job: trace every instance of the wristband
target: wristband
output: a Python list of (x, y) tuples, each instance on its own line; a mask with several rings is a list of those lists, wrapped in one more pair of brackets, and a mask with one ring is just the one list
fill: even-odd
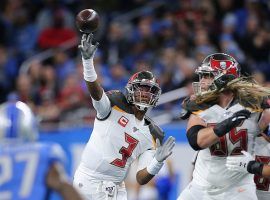
[(251, 161), (248, 163), (247, 170), (248, 172), (252, 174), (259, 175), (261, 176), (262, 174), (264, 164), (256, 161)]
[(146, 167), (148, 168), (146, 168), (149, 174), (154, 175), (155, 175), (159, 172), (162, 167), (164, 163), (162, 162), (158, 162), (155, 157), (154, 157), (149, 166)]
[(97, 77), (97, 76), (94, 66), (93, 62), (93, 58), (87, 59), (86, 61), (83, 57), (82, 59), (83, 69), (84, 80), (89, 81), (87, 82), (92, 82), (96, 81)]

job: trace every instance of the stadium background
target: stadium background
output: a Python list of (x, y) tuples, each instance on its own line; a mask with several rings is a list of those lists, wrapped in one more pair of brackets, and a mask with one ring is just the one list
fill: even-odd
[(159, 78), (164, 95), (160, 99), (159, 106), (148, 113), (165, 129), (167, 135), (174, 135), (177, 139), (177, 144), (175, 152), (172, 157), (174, 171), (177, 176), (176, 186), (170, 196), (177, 195), (190, 179), (191, 163), (193, 152), (186, 141), (184, 128), (186, 123), (179, 120), (180, 104), (183, 97), (192, 93), (191, 83), (195, 79), (194, 70), (206, 55), (215, 52), (225, 52), (235, 57), (241, 65), (243, 74), (252, 75), (260, 84), (269, 85), (270, 77), (270, 1), (266, 0), (133, 0), (126, 1), (121, 0), (2, 0), (0, 6), (0, 103), (9, 99), (17, 98), (31, 106), (40, 123), (41, 141), (53, 140), (58, 142), (64, 147), (68, 154), (67, 168), (71, 176), (78, 161), (81, 149), (89, 137), (95, 114), (82, 75), (82, 66), (77, 48), (80, 38), (80, 33), (75, 29), (74, 16), (81, 10), (87, 8), (95, 9), (101, 17), (100, 26), (94, 37), (101, 44), (94, 60), (99, 79), (105, 90), (118, 89), (122, 90), (131, 74), (136, 71), (146, 69), (153, 71)]

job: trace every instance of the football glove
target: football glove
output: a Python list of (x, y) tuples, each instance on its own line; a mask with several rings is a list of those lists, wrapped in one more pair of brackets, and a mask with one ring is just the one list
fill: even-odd
[(235, 77), (234, 75), (230, 74), (222, 74), (218, 76), (217, 76), (214, 80), (213, 84), (215, 85), (218, 90), (219, 90), (225, 87), (228, 83), (228, 82), (232, 81)]
[(221, 137), (227, 133), (231, 130), (239, 125), (246, 119), (250, 117), (251, 113), (250, 111), (243, 109), (245, 110), (241, 110), (233, 114), (232, 116), (217, 124), (216, 125), (214, 128), (214, 133), (219, 137)]
[(231, 171), (235, 171), (239, 172), (248, 173), (247, 169), (249, 161), (255, 160), (253, 156), (249, 153), (245, 151), (241, 151), (241, 153), (244, 155), (236, 156), (228, 156), (226, 162), (226, 167)]
[(155, 157), (158, 162), (162, 162), (168, 158), (172, 153), (172, 149), (174, 148), (175, 144), (175, 138), (171, 136), (165, 141), (165, 142), (162, 146), (159, 140), (160, 139), (156, 139), (156, 150)]
[(89, 59), (93, 59), (95, 53), (99, 45), (99, 43), (97, 42), (94, 44), (92, 44), (93, 38), (93, 34), (91, 33), (89, 34), (83, 34), (82, 36), (81, 43), (78, 47), (80, 50), (81, 54), (83, 58), (83, 59), (87, 60)]

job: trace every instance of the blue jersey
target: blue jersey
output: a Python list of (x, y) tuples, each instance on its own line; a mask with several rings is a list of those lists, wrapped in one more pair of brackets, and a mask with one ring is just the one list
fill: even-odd
[(23, 199), (32, 200), (43, 200), (47, 193), (48, 188), (46, 186), (46, 176), (51, 165), (55, 162), (59, 162), (63, 164), (65, 159), (65, 155), (63, 150), (58, 144), (52, 143), (39, 143), (23, 143), (19, 144), (15, 143), (17, 145), (11, 144), (10, 145), (4, 144), (0, 145), (0, 200), (19, 200)]

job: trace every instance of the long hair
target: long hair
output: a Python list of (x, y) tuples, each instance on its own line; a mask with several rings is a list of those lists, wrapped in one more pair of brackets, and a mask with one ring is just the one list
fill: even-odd
[(229, 91), (233, 92), (235, 97), (242, 106), (258, 111), (262, 111), (263, 110), (262, 105), (263, 101), (266, 97), (270, 96), (270, 88), (265, 87), (260, 85), (251, 77), (240, 77), (238, 78), (233, 80), (228, 83), (226, 87), (220, 90), (209, 90), (200, 94), (200, 95), (196, 96), (195, 103), (199, 104), (216, 101), (217, 103), (220, 93), (222, 92)]

